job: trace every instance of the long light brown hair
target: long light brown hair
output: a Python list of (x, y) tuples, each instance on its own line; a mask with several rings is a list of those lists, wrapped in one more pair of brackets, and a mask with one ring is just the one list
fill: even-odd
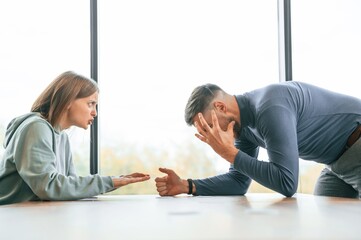
[(64, 112), (71, 102), (77, 99), (87, 97), (99, 91), (97, 83), (93, 80), (84, 76), (78, 74), (72, 71), (66, 71), (60, 75), (50, 83), (47, 87), (39, 96), (32, 105), (31, 112), (38, 112), (53, 126), (55, 126)]

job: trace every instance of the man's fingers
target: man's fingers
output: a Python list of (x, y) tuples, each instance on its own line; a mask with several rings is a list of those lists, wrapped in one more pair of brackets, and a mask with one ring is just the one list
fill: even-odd
[(165, 182), (158, 182), (160, 181), (156, 182), (156, 187), (162, 187), (167, 185), (167, 183)]
[(157, 191), (160, 192), (166, 191), (167, 189), (167, 187), (165, 186), (161, 186), (163, 187), (157, 187)]
[(212, 110), (211, 113), (212, 120), (213, 126), (214, 128), (219, 129), (220, 129), (220, 128), (217, 116), (214, 110)]
[(165, 183), (167, 180), (167, 176), (163, 176), (165, 177), (157, 177), (156, 176), (155, 181), (158, 185), (158, 183), (166, 184)]
[(204, 142), (207, 142), (205, 137), (201, 135), (196, 133), (195, 136), (199, 139)]
[(170, 169), (164, 168), (159, 168), (159, 171), (165, 173), (169, 175), (172, 174), (174, 174), (174, 171)]
[(199, 134), (205, 136), (207, 134), (205, 130), (202, 126), (201, 124), (196, 121), (195, 124), (195, 126)]
[(235, 121), (233, 121), (229, 123), (227, 128), (227, 132), (230, 132), (228, 133), (232, 132), (233, 134), (234, 124), (235, 126)]
[(167, 190), (162, 190), (164, 191), (158, 191), (159, 193), (159, 195), (163, 196), (167, 196), (168, 192)]
[(202, 113), (198, 113), (198, 117), (200, 122), (201, 127), (200, 125), (201, 128), (202, 126), (202, 130), (206, 131), (206, 132), (210, 130), (211, 129), (210, 127), (204, 118)]

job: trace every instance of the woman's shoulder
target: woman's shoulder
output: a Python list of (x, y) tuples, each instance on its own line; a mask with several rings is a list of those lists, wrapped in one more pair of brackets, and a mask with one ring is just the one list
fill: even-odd
[(12, 139), (22, 139), (30, 136), (34, 140), (38, 138), (46, 138), (51, 135), (54, 131), (51, 125), (43, 118), (42, 118), (40, 114), (36, 113), (29, 113), (22, 115), (15, 118), (8, 124), (6, 131), (4, 142), (4, 146), (8, 145)]
[(45, 132), (54, 131), (54, 130), (50, 123), (45, 119), (38, 113), (31, 112), (17, 117), (12, 120), (9, 124), (7, 128), (7, 132), (11, 132), (20, 131), (20, 132), (27, 131), (32, 131), (37, 132), (40, 134)]
[[(43, 128), (48, 128), (53, 129), (53, 128), (49, 122), (40, 115), (42, 114), (32, 112), (32, 113), (25, 114), (19, 117), (19, 121), (21, 121), (23, 126), (37, 126)], [(23, 121), (20, 120), (23, 119)]]

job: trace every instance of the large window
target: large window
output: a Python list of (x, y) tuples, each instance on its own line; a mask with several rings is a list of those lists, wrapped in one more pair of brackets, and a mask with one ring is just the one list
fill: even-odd
[(361, 79), (360, 64), (361, 66), (361, 30), (360, 26), (361, 20), (361, 1), (355, 0), (305, 0), (292, 2), (293, 61), (294, 79), (315, 84), (336, 91), (341, 92), (358, 97), (360, 97), (360, 92), (357, 86)]
[[(304, 0), (300, 1), (292, 1), (292, 22), (293, 56), (293, 80), (297, 80), (314, 84), (335, 91), (355, 96), (360, 98), (360, 92), (358, 86), (361, 79), (360, 67), (361, 65), (361, 30), (360, 26), (361, 20), (361, 1), (355, 0)], [(303, 161), (301, 171), (303, 181), (300, 182), (301, 190), (312, 186), (323, 166), (310, 161)]]
[[(150, 173), (152, 177), (164, 175), (157, 171), (159, 166), (172, 168), (184, 178), (189, 177), (195, 178), (211, 176), (228, 170), (228, 164), (213, 153), (211, 149), (194, 137), (195, 130), (184, 122), (184, 107), (191, 92), (196, 86), (209, 82), (217, 84), (229, 93), (239, 94), (270, 83), (278, 82), (278, 44), (277, 1), (262, 0), (252, 1), (218, 1), (210, 0), (175, 1), (159, 0), (153, 1), (140, 0), (136, 1), (98, 1), (99, 61), (100, 106), (99, 110), (100, 152), (100, 174), (113, 175), (138, 171)], [(131, 185), (116, 191), (120, 194), (137, 193), (156, 193), (153, 180), (143, 183)]]
[[(32, 104), (41, 92), (56, 76), (65, 71), (72, 70), (90, 77), (90, 47), (89, 0), (80, 1), (64, 0), (51, 1), (43, 0), (17, 0), (15, 1), (5, 1), (1, 3), (0, 12), (0, 30), (1, 34), (0, 47), (0, 72), (1, 76), (0, 99), (0, 141), (2, 145), (6, 126), (13, 117), (29, 112)], [(79, 173), (89, 173), (89, 132), (78, 129), (70, 129), (69, 134), (74, 152), (75, 162)], [(1, 146), (0, 155), (4, 151)]]
[[(187, 126), (184, 120), (184, 108), (191, 91), (198, 85), (208, 82), (217, 84), (229, 93), (238, 94), (279, 81), (278, 40), (278, 16), (277, 1), (262, 0), (250, 1), (241, 0), (235, 1), (195, 0), (176, 1), (158, 0), (114, 1), (98, 1), (98, 41), (99, 65), (98, 78), (101, 91), (99, 109), (100, 174), (105, 175), (119, 175), (138, 171), (150, 173), (154, 177), (163, 175), (156, 170), (161, 166), (172, 168), (183, 177), (201, 178), (227, 171), (228, 164), (217, 156), (209, 147), (194, 137), (195, 129)], [(29, 111), (34, 100), (49, 82), (63, 71), (73, 70), (90, 77), (90, 4), (88, 0), (76, 1), (16, 0), (3, 3), (0, 9), (0, 71), (1, 75), (0, 102), (0, 140), (2, 144), (6, 125), (14, 117)], [(359, 70), (361, 50), (361, 31), (359, 27), (361, 4), (358, 0), (291, 1), (292, 33), (293, 79), (310, 83), (359, 97), (356, 85), (360, 75)], [(74, 154), (75, 163), (80, 175), (89, 174), (89, 130), (69, 129), (69, 134)], [(301, 160), (300, 192), (307, 192), (312, 188), (321, 166)], [(154, 180), (143, 183), (133, 184), (112, 193), (118, 194), (136, 194), (155, 193)], [(262, 150), (260, 159), (267, 160), (266, 154)]]
[[(161, 166), (173, 168), (183, 177), (205, 177), (227, 170), (228, 164), (213, 153), (210, 148), (195, 138), (193, 128), (186, 126), (183, 117), (186, 101), (195, 86), (208, 82), (216, 83), (231, 93), (238, 94), (274, 82), (278, 82), (277, 2), (265, 0), (253, 1), (142, 1), (114, 1), (98, 2), (99, 22), (99, 84), (101, 89), (100, 98), (100, 173), (116, 175), (138, 171), (150, 173), (154, 177), (161, 174), (156, 169)], [(2, 113), (0, 117), (0, 139), (2, 144), (6, 126), (12, 118), (28, 112), (34, 100), (40, 93), (56, 76), (64, 71), (71, 70), (90, 76), (90, 5), (88, 0), (76, 1), (17, 0), (4, 3), (0, 9), (1, 36), (0, 53), (1, 76), (0, 101)], [(89, 174), (89, 132), (75, 128), (68, 131), (72, 146), (76, 167), (80, 175)], [(118, 193), (155, 193), (154, 181), (123, 187)]]

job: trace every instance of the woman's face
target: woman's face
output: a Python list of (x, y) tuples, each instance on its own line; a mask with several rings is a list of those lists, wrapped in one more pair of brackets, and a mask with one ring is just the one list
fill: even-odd
[(85, 129), (87, 129), (89, 124), (90, 126), (97, 115), (97, 111), (96, 108), (98, 101), (98, 92), (95, 92), (95, 93), (89, 96), (84, 98), (80, 98), (73, 101), (68, 108), (67, 114), (66, 121), (68, 127), (64, 127), (67, 128), (71, 126), (76, 126)]

